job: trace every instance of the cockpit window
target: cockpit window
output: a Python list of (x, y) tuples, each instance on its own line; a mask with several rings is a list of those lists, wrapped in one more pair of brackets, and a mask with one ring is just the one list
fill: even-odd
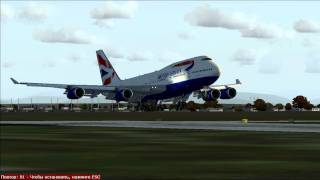
[(205, 58), (203, 58), (202, 61), (211, 60), (213, 59), (207, 57)]

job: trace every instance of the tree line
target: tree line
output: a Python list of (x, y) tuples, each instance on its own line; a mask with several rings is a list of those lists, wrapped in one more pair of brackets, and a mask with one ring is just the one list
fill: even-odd
[[(252, 108), (258, 111), (265, 111), (275, 109), (281, 110), (285, 109), (287, 111), (291, 111), (292, 109), (296, 109), (303, 110), (301, 109), (310, 110), (316, 107), (320, 108), (320, 103), (316, 106), (310, 103), (307, 98), (301, 95), (299, 95), (292, 99), (292, 101), (290, 104), (289, 102), (285, 104), (278, 103), (274, 105), (262, 99), (256, 99), (253, 103), (253, 104), (249, 103), (245, 105), (236, 105), (232, 108), (236, 111), (241, 111), (244, 109), (242, 108), (250, 109)], [(194, 102), (195, 101), (190, 101), (187, 103), (183, 104), (183, 108), (189, 110), (194, 111), (197, 109), (217, 108), (221, 108), (224, 106), (221, 104), (219, 104), (217, 100), (213, 101), (208, 101), (203, 104), (199, 104)]]
[[(308, 101), (307, 97), (305, 97), (301, 95), (299, 95), (292, 99), (292, 103), (287, 103), (284, 105), (280, 103), (276, 104), (275, 107), (276, 108), (279, 110), (286, 109), (284, 110), (289, 111), (293, 109), (293, 108), (303, 110), (301, 109), (310, 110), (316, 106), (310, 103), (310, 101)], [(274, 107), (270, 103), (266, 102), (262, 99), (258, 99), (254, 101), (254, 107), (259, 111), (265, 111), (269, 109), (270, 107)], [(320, 104), (318, 104), (317, 107), (320, 108)]]

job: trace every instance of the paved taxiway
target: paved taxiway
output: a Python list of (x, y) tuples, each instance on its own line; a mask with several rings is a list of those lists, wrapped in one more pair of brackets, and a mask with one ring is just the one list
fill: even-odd
[(156, 128), (179, 129), (187, 129), (220, 130), (225, 130), (260, 131), (267, 131), (290, 132), (315, 132), (320, 133), (320, 124), (304, 124), (282, 123), (265, 123), (252, 122), (245, 124), (238, 121), (131, 121), (121, 120), (111, 121), (106, 121), (0, 121), (1, 125), (48, 125), (73, 126), (89, 126), (112, 127), (123, 127), (146, 128)]

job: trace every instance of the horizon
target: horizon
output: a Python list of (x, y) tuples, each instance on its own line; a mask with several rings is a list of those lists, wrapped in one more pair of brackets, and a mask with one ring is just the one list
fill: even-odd
[(206, 55), (214, 59), (222, 73), (216, 84), (232, 83), (237, 77), (243, 83), (237, 90), (244, 92), (267, 94), (284, 97), (290, 100), (297, 95), (302, 95), (307, 97), (309, 101), (319, 99), (320, 86), (316, 84), (320, 78), (320, 17), (314, 17), (320, 7), (320, 2), (311, 1), (307, 2), (286, 1), (236, 2), (188, 2), (113, 2), (41, 2), (1, 1), (1, 101), (6, 99), (35, 97), (40, 95), (53, 96), (63, 96), (64, 89), (36, 88), (14, 85), (9, 78), (13, 77), (19, 81), (34, 82), (85, 84), (100, 85), (101, 81), (96, 60), (95, 51), (99, 49), (103, 49), (119, 75), (123, 79), (132, 77), (157, 70), (177, 61), (200, 55)]
[[(112, 103), (114, 100), (106, 100), (104, 96), (100, 95), (94, 98), (86, 97), (74, 100), (70, 100), (65, 96), (63, 94), (59, 96), (49, 96), (44, 94), (37, 96), (32, 96), (20, 98), (19, 97), (7, 99), (0, 99), (1, 104), (19, 104), (17, 103), (26, 104), (31, 104), (31, 102), (35, 104), (50, 103), (56, 104), (63, 103), (67, 103), (71, 102), (75, 104), (82, 103)], [(270, 94), (259, 93), (249, 92), (237, 92), (246, 97), (240, 96), (236, 96), (235, 98), (231, 99), (224, 100), (220, 99), (218, 101), (219, 104), (245, 104), (250, 103), (252, 104), (255, 100), (259, 99), (263, 99), (268, 103), (270, 103), (274, 105), (280, 103), (282, 104), (291, 103), (296, 96), (292, 97), (293, 98), (288, 98), (281, 96)], [(192, 101), (199, 103), (204, 103), (203, 99), (198, 99), (191, 95), (187, 101), (187, 102)], [(310, 99), (306, 97), (308, 101), (312, 104), (316, 106), (320, 103), (320, 98)], [(105, 101), (99, 101), (103, 99)]]

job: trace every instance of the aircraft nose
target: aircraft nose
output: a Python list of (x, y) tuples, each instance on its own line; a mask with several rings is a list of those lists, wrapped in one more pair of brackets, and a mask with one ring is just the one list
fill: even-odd
[(212, 63), (213, 69), (213, 75), (219, 77), (221, 72), (220, 71), (219, 67), (214, 63)]

